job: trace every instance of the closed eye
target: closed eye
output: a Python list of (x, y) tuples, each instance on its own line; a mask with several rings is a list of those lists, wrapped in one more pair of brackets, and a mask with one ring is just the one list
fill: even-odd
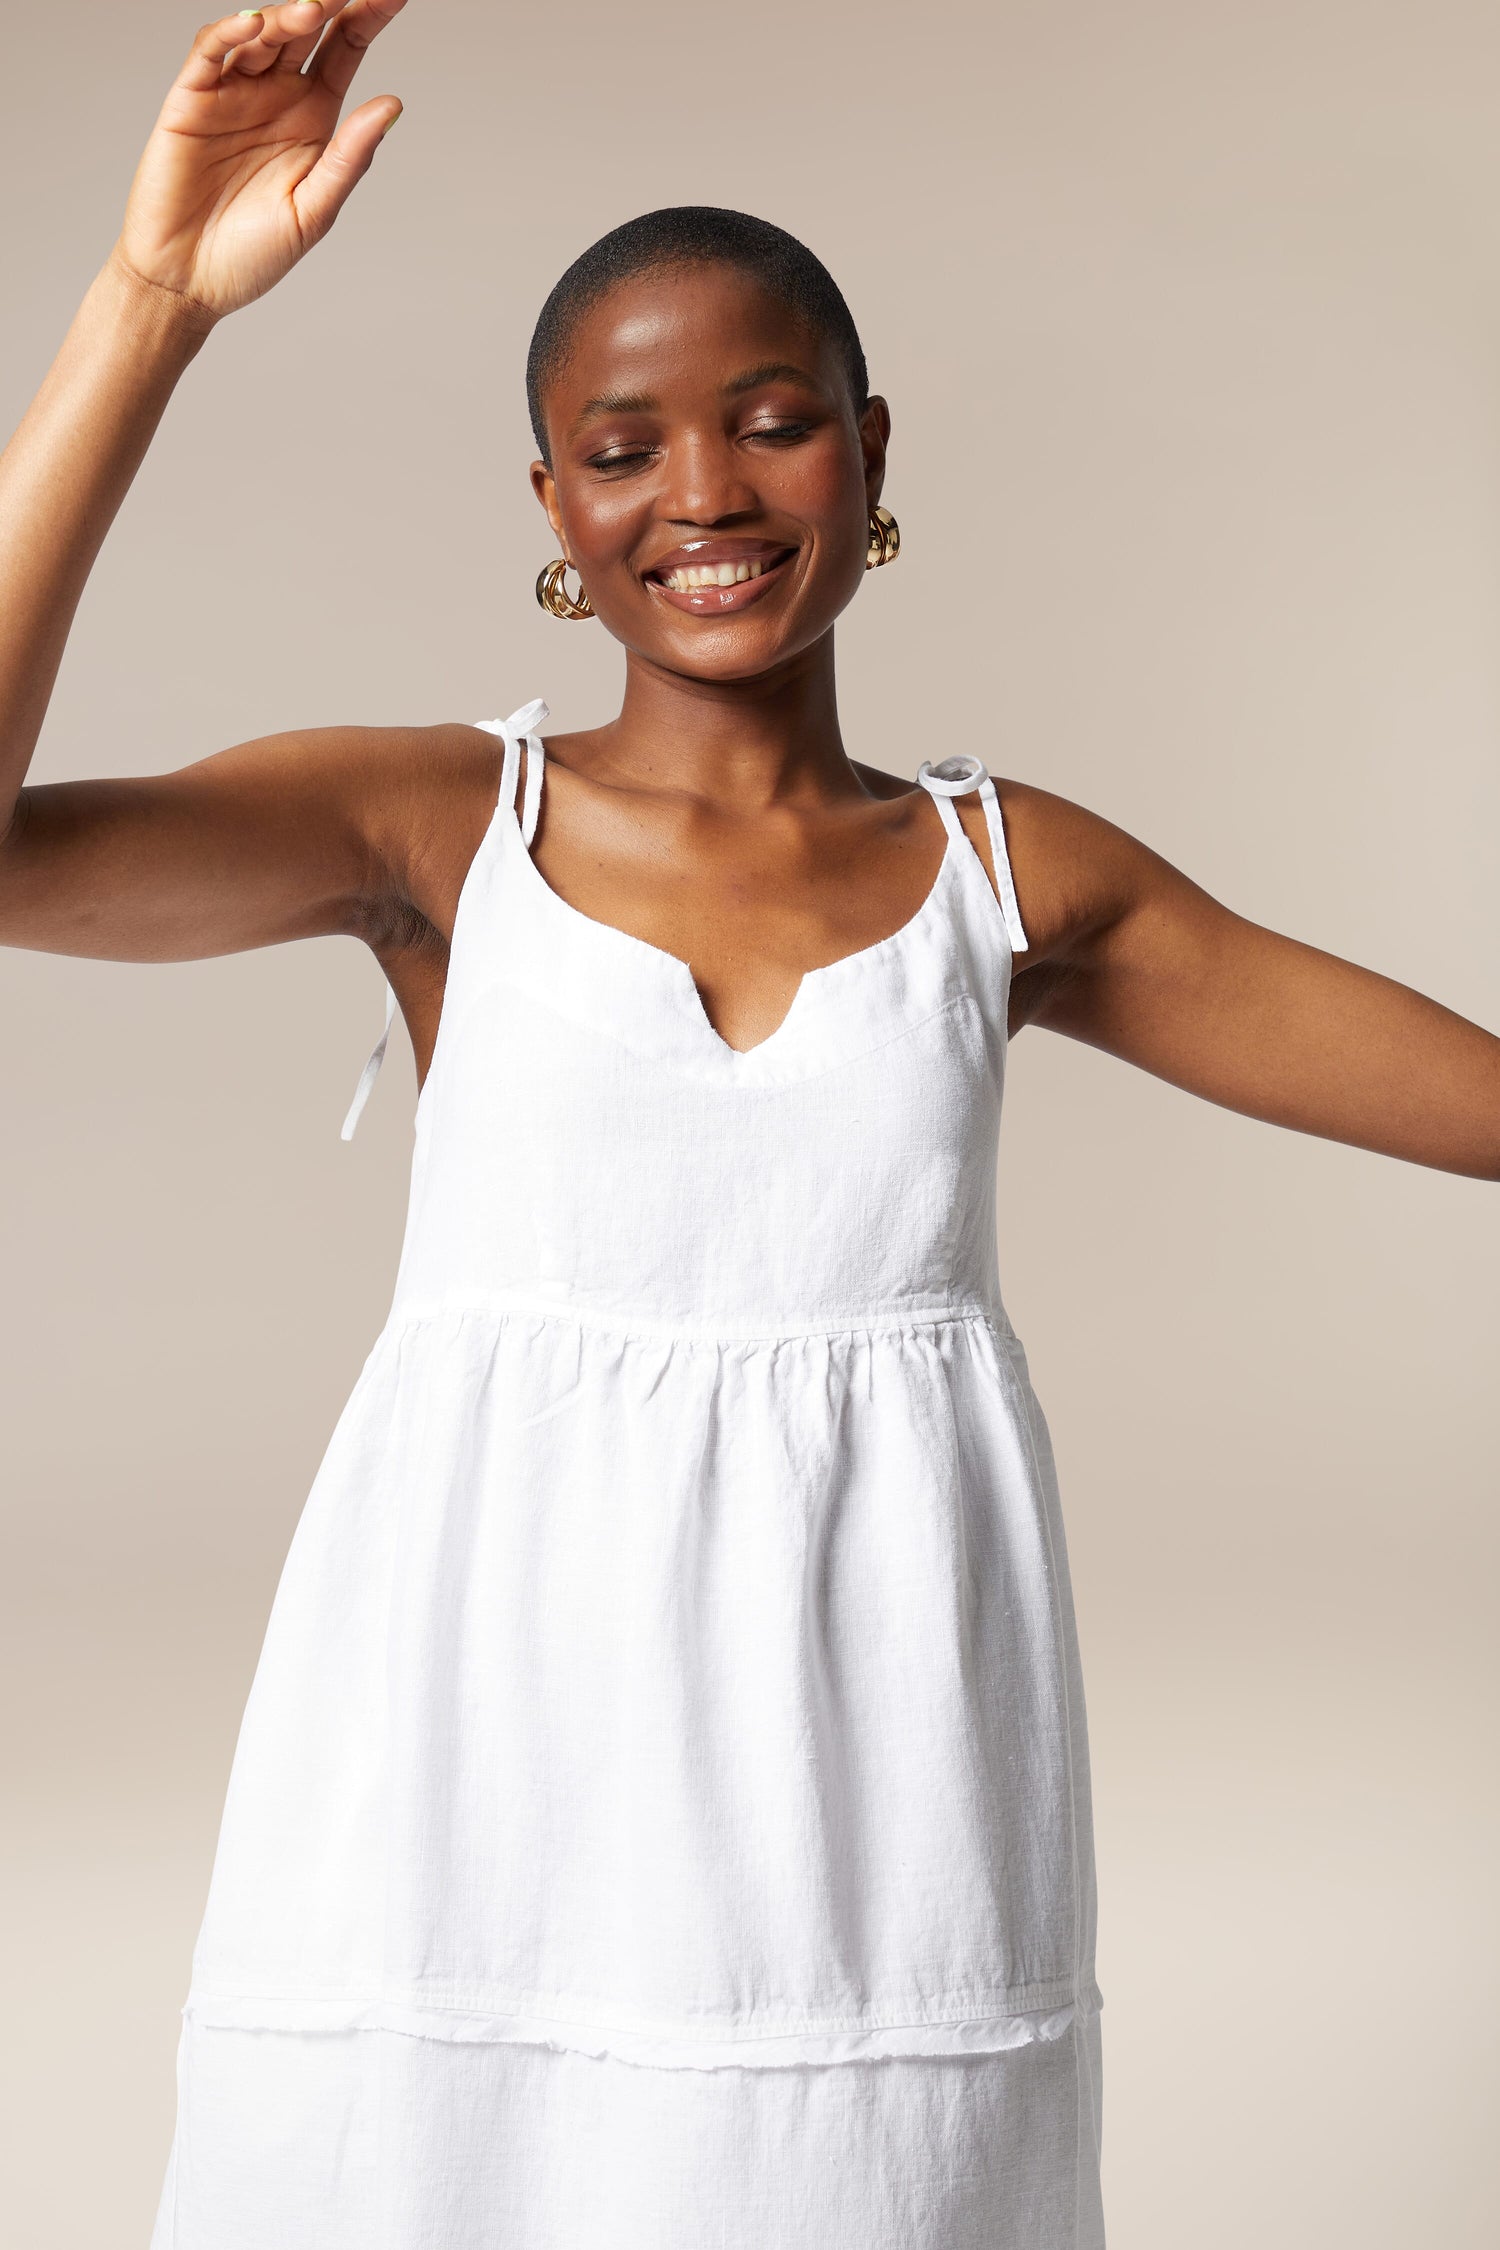
[(587, 467), (606, 472), (624, 467), (630, 467), (653, 458), (657, 449), (648, 447), (637, 447), (612, 451), (607, 451), (588, 458), (585, 463)]
[[(627, 469), (654, 458), (659, 449), (648, 445), (605, 450), (586, 459), (585, 466), (604, 473)], [(752, 426), (741, 433), (743, 437), (776, 445), (795, 443), (810, 434), (815, 425), (805, 420), (790, 421)]]

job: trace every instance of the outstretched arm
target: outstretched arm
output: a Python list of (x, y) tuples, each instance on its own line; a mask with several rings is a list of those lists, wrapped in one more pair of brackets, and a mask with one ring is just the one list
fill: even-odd
[(23, 788), (79, 600), (94, 561), (177, 383), (221, 318), (263, 294), (327, 232), (400, 106), (386, 95), (338, 118), (363, 53), (403, 0), (303, 0), (205, 25), (194, 41), (140, 161), (118, 242), (92, 286), (34, 403), (0, 460), (0, 942), (130, 957), (222, 949), (347, 924), (353, 900), (370, 879), (369, 848), (356, 813), (354, 730), (250, 744), (172, 776)]
[(1044, 894), (1032, 898), (1038, 963), (1015, 977), (1016, 1015), (1108, 1051), (1215, 1103), (1276, 1124), (1475, 1178), (1500, 1181), (1500, 1037), (1404, 984), (1248, 920), (1220, 903), (1169, 862), (1112, 824), (1044, 791), (1017, 788), (1005, 799), (1020, 864), (1052, 869)]

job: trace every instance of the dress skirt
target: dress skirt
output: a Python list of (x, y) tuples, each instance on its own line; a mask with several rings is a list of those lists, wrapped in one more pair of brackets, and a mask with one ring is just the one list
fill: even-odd
[(534, 2044), (440, 2040), (367, 2030), (314, 2034), (183, 2025), (178, 2126), (151, 2250), (388, 2250), (769, 2250), (1103, 2250), (1099, 2192), (1100, 2020), (1094, 2010), (1060, 2037), (997, 2053), (769, 2067), (658, 2068)]

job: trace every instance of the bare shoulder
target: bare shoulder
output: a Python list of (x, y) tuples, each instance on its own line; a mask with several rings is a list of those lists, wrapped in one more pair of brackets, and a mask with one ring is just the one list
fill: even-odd
[[(1000, 806), (1007, 854), (1029, 944), (1027, 966), (1072, 951), (1130, 910), (1153, 885), (1188, 879), (1139, 837), (1080, 803), (1031, 782), (992, 774)], [(968, 792), (951, 800), (992, 881), (996, 879), (988, 824), (978, 792)], [(879, 769), (863, 766), (856, 769), (874, 793), (891, 797), (909, 792), (914, 785)]]
[(461, 881), (493, 811), (505, 746), (496, 736), (468, 722), (440, 722), (424, 724), (346, 724), (268, 736), (205, 760), (198, 771), (218, 789), (246, 800), (275, 796), (284, 814), (295, 810), (308, 827), (344, 835), (359, 864), (357, 928), (360, 935), (382, 952), (399, 949), (413, 938), (430, 939), (429, 923), (447, 937)]
[[(1035, 961), (1072, 956), (1130, 910), (1152, 886), (1178, 873), (1149, 845), (1113, 821), (1078, 802), (1035, 784), (996, 776), (996, 786), (1016, 892)], [(967, 825), (982, 850), (986, 840), (982, 807), (971, 799), (960, 806)]]
[(1062, 795), (1029, 783), (996, 779), (1019, 908), (1030, 945), (1018, 961), (1013, 989), (1012, 1028), (1043, 1018), (1065, 988), (1072, 989), (1135, 942), (1137, 933), (1157, 931), (1224, 914), (1219, 902), (1157, 850), (1119, 824)]
[[(419, 925), (411, 934), (449, 937), (462, 882), (494, 814), (504, 758), (502, 739), (466, 721), (434, 724), (361, 729), (349, 746), (362, 827), (373, 863), (382, 873), (381, 891), (393, 912)], [(524, 780), (525, 749), (521, 749), (520, 779)]]
[(382, 803), (415, 805), (429, 801), (434, 795), (445, 800), (488, 789), (493, 798), (503, 759), (503, 741), (481, 728), (464, 722), (438, 722), (424, 725), (362, 726), (322, 730), (326, 757), (343, 756), (359, 780), (361, 796), (373, 806)]

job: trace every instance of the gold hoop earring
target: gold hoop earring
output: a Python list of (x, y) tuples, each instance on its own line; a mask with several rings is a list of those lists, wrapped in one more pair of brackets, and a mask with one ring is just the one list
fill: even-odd
[(539, 604), (550, 614), (559, 619), (574, 621), (587, 620), (595, 615), (580, 578), (577, 600), (568, 595), (564, 578), (569, 565), (565, 558), (559, 558), (543, 569), (536, 582), (536, 593)]
[(879, 567), (896, 559), (901, 550), (901, 537), (896, 518), (883, 506), (877, 505), (869, 510), (869, 539), (866, 563), (866, 569)]

